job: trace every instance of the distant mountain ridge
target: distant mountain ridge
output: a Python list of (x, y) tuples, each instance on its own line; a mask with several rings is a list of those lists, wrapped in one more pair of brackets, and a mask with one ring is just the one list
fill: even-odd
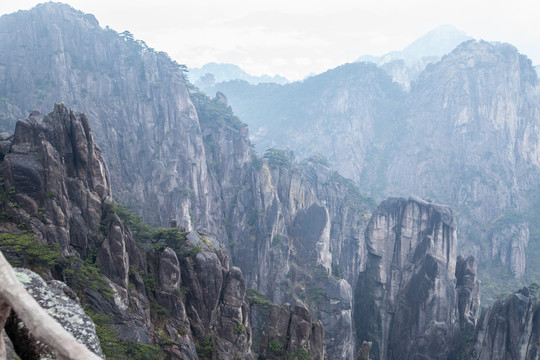
[[(276, 75), (272, 76), (264, 74), (264, 75), (257, 76), (249, 74), (238, 66), (233, 64), (219, 63), (212, 62), (207, 64), (206, 64), (200, 68), (189, 68), (189, 77), (191, 82), (202, 88), (213, 85), (212, 81), (215, 83), (236, 80), (244, 80), (251, 84), (268, 83), (275, 83), (283, 85), (290, 81), (281, 75)], [(213, 76), (208, 77), (207, 74), (212, 74)]]
[(540, 198), (539, 169), (540, 134), (537, 130), (540, 114), (540, 102), (538, 98), (538, 78), (530, 60), (512, 45), (471, 40), (462, 43), (449, 54), (424, 69), (406, 92), (400, 89), (385, 67), (404, 60), (397, 60), (379, 67), (372, 63), (348, 64), (302, 81), (284, 85), (251, 85), (244, 82), (222, 83), (212, 89), (226, 94), (237, 115), (250, 126), (253, 141), (260, 151), (273, 147), (288, 147), (302, 158), (314, 153), (323, 154), (340, 173), (355, 180), (362, 190), (379, 199), (392, 195), (414, 194), (453, 206), (458, 215), (465, 250), (479, 259), (480, 278), (489, 285), (486, 298), (492, 300), (496, 292), (511, 290), (502, 288), (501, 279), (519, 279), (521, 285), (538, 280), (537, 259), (539, 241), (537, 204)]
[(364, 61), (373, 62), (380, 66), (391, 61), (398, 60), (403, 60), (407, 66), (410, 66), (420, 59), (428, 57), (441, 57), (451, 52), (456, 46), (465, 41), (473, 39), (464, 32), (451, 25), (441, 25), (422, 36), (403, 49), (396, 51), (392, 51), (379, 57), (368, 55), (361, 56), (357, 61)]
[(371, 62), (383, 68), (392, 78), (396, 82), (402, 85), (403, 88), (408, 91), (412, 81), (416, 80), (420, 73), (425, 69), (428, 64), (436, 63), (445, 55), (449, 53), (461, 43), (473, 39), (465, 33), (451, 25), (442, 25), (432, 30), (416, 40), (402, 50), (392, 51), (379, 57), (368, 55), (364, 55), (357, 60), (360, 62)]

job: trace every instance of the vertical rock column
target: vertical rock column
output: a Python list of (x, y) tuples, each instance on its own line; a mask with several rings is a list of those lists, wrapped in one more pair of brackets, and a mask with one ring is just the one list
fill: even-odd
[[(449, 207), (429, 203), (415, 197), (408, 198), (390, 198), (382, 203), (375, 212), (366, 230), (365, 236), (368, 250), (366, 270), (360, 274), (355, 298), (355, 315), (358, 342), (373, 341), (372, 354), (377, 359), (437, 359), (450, 353), (454, 340), (460, 331), (459, 322), (458, 293), (456, 289), (456, 273), (457, 249), (456, 226), (452, 211)], [(478, 300), (478, 293), (473, 292), (467, 297), (463, 292), (463, 307), (474, 320), (477, 308), (464, 303)], [(476, 285), (476, 280), (474, 276), (470, 280)]]

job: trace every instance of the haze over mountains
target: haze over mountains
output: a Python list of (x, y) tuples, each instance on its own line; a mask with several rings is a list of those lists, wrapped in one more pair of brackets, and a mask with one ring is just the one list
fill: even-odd
[[(449, 54), (431, 53), (414, 74), (409, 66), (427, 49), (418, 41), (383, 65), (361, 62), (346, 64), (299, 82), (251, 84), (241, 80), (218, 83), (204, 90), (217, 94), (210, 98), (185, 80), (184, 67), (127, 33), (101, 28), (96, 18), (63, 4), (44, 3), (31, 10), (0, 17), (0, 132), (0, 216), (0, 248), (14, 264), (29, 264), (46, 279), (66, 282), (62, 291), (80, 299), (97, 325), (102, 350), (110, 359), (141, 358), (201, 359), (354, 359), (364, 341), (371, 341), (372, 359), (534, 359), (539, 352), (540, 327), (537, 285), (518, 290), (518, 285), (540, 280), (540, 126), (539, 80), (530, 60), (511, 45), (469, 40), (449, 49), (464, 34), (444, 26), (422, 40), (443, 43), (435, 34), (447, 34)], [(18, 319), (7, 329), (16, 349), (30, 348), (38, 358), (46, 353), (20, 331)], [(480, 314), (480, 299), (492, 307)], [(516, 291), (505, 300), (494, 301), (497, 296)], [(13, 247), (25, 240), (30, 248)], [(245, 76), (237, 67), (226, 67)]]
[[(527, 267), (527, 261), (536, 262), (536, 249), (526, 246), (538, 243), (528, 236), (536, 232), (531, 216), (536, 213), (532, 201), (536, 196), (538, 166), (536, 160), (538, 135), (535, 129), (539, 103), (537, 93), (537, 74), (530, 61), (510, 45), (468, 40), (441, 59), (431, 58), (432, 64), (419, 73), (409, 89), (396, 81), (396, 73), (388, 72), (388, 63), (380, 67), (367, 63), (347, 64), (302, 81), (281, 86), (269, 84), (252, 85), (239, 81), (217, 84), (207, 92), (221, 91), (226, 95), (236, 114), (250, 126), (252, 140), (261, 153), (270, 148), (290, 148), (301, 158), (321, 153), (342, 175), (355, 180), (362, 190), (377, 199), (382, 199), (390, 194), (405, 196), (412, 193), (440, 202), (450, 204), (458, 211), (464, 249), (478, 258), (485, 273), (480, 273), (481, 278), (493, 272), (491, 268), (494, 259), (502, 269), (499, 278), (508, 271), (518, 278), (534, 281), (535, 265)], [(509, 214), (519, 214), (508, 223)]]

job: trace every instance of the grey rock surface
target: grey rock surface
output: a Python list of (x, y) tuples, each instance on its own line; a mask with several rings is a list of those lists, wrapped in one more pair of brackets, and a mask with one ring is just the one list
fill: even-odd
[(509, 296), (504, 300), (498, 300), (490, 307), (484, 310), (479, 320), (474, 338), (469, 347), (468, 359), (491, 359), (495, 360), (508, 359), (537, 359), (539, 355), (540, 324), (538, 320), (538, 285), (534, 285), (522, 289)]
[(297, 301), (296, 305), (292, 307), (287, 303), (280, 307), (273, 306), (269, 315), (267, 328), (265, 329), (259, 350), (259, 358), (268, 360), (293, 358), (302, 354), (312, 359), (326, 359), (324, 340), (324, 329), (321, 321), (312, 321), (312, 315), (305, 305), (301, 301)]
[[(371, 352), (376, 359), (437, 359), (451, 354), (461, 330), (460, 319), (474, 322), (478, 308), (478, 284), (475, 278), (474, 260), (469, 260), (469, 266), (457, 258), (457, 246), (456, 225), (452, 210), (448, 207), (429, 203), (416, 197), (408, 198), (389, 198), (377, 208), (366, 230), (366, 240), (369, 253), (365, 272), (360, 273), (355, 298), (355, 317), (358, 343), (365, 341), (372, 341)], [(459, 268), (459, 281), (456, 281), (456, 264)], [(461, 293), (456, 288), (456, 283), (461, 284)]]
[[(79, 341), (96, 354), (103, 357), (103, 355), (93, 322), (85, 313), (79, 302), (71, 298), (65, 294), (63, 288), (68, 286), (62, 283), (53, 281), (48, 284), (37, 274), (27, 269), (17, 268), (15, 272), (18, 279), (43, 309)], [(6, 325), (6, 328), (10, 337), (16, 345), (15, 349), (21, 358), (36, 356), (40, 358), (55, 357), (55, 352), (45, 345), (38, 342), (33, 338), (31, 333), (17, 316), (12, 314), (10, 319)], [(23, 342), (26, 348), (20, 347)]]

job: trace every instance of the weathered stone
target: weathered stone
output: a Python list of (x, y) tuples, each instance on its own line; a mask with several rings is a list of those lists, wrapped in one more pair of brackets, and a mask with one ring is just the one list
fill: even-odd
[[(389, 198), (377, 208), (366, 230), (366, 240), (369, 253), (366, 269), (359, 277), (355, 301), (357, 336), (358, 341), (373, 341), (371, 350), (375, 358), (386, 359), (437, 359), (442, 356), (449, 356), (460, 333), (460, 320), (464, 321), (463, 327), (473, 328), (479, 301), (478, 285), (475, 275), (474, 258), (466, 261), (457, 259), (457, 248), (456, 225), (451, 209), (444, 206), (428, 203), (416, 197), (406, 198)], [(456, 273), (459, 277), (456, 291)]]
[(274, 359), (285, 359), (292, 355), (300, 353), (304, 353), (312, 359), (325, 359), (326, 355), (324, 341), (324, 330), (321, 321), (312, 322), (312, 316), (310, 312), (307, 308), (301, 301), (297, 301), (296, 305), (291, 310), (291, 306), (287, 303), (281, 307), (273, 306), (268, 319), (268, 324), (263, 334), (259, 350), (259, 358), (271, 360)]
[[(17, 268), (16, 273), (19, 280), (26, 289), (45, 310), (81, 343), (98, 355), (103, 356), (99, 340), (96, 333), (94, 324), (91, 319), (87, 316), (79, 303), (65, 295), (64, 289), (65, 285), (56, 287), (57, 282), (53, 282), (49, 285), (38, 275), (27, 269)], [(11, 318), (6, 325), (6, 329), (9, 336), (13, 341), (15, 350), (22, 358), (45, 357), (50, 357), (55, 356), (55, 352), (42, 343), (37, 342), (29, 331), (16, 314), (12, 314)]]
[(494, 360), (511, 359), (537, 359), (540, 352), (538, 340), (540, 339), (540, 326), (538, 306), (538, 285), (526, 287), (509, 296), (503, 301), (498, 300), (490, 307), (484, 310), (480, 319), (467, 355), (468, 359)]

